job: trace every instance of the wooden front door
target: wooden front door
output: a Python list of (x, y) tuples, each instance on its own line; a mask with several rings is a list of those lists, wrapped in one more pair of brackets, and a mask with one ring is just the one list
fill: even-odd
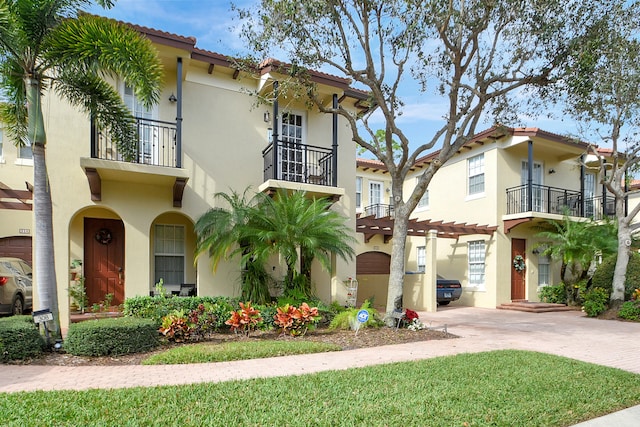
[(84, 218), (84, 263), (85, 285), (90, 305), (104, 301), (107, 294), (113, 294), (112, 305), (118, 305), (124, 303), (124, 226), (121, 220), (90, 218)]
[(526, 239), (512, 239), (511, 260), (511, 297), (512, 301), (525, 300), (525, 286), (526, 270), (519, 271), (514, 267), (513, 262), (514, 258), (519, 254), (526, 261)]

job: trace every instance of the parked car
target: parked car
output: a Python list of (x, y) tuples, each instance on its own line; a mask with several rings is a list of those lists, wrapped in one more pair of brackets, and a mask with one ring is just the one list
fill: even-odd
[(4, 314), (17, 315), (32, 309), (32, 268), (23, 260), (18, 258), (0, 257), (0, 314)]
[(446, 279), (438, 275), (437, 280), (437, 301), (438, 305), (448, 305), (451, 301), (455, 301), (459, 299), (462, 293), (462, 287), (459, 281), (455, 279)]

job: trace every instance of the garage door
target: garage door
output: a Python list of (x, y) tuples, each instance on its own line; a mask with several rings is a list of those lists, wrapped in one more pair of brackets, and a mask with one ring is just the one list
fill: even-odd
[(5, 257), (13, 257), (20, 258), (26, 261), (31, 265), (32, 263), (32, 241), (31, 237), (23, 236), (18, 236), (16, 237), (8, 237), (0, 239), (0, 256)]
[(356, 274), (359, 275), (382, 274), (390, 274), (390, 255), (380, 252), (367, 252), (356, 256)]

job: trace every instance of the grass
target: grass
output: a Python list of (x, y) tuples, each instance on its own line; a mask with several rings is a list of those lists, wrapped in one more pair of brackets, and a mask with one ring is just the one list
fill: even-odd
[(106, 390), (6, 393), (0, 396), (0, 413), (5, 414), (2, 422), (9, 426), (74, 426), (81, 425), (104, 426), (118, 425), (141, 426), (159, 425), (210, 426), (244, 425), (261, 426), (283, 425), (318, 426), (377, 426), (400, 425), (457, 426), (566, 426), (640, 403), (640, 376), (624, 371), (542, 353), (508, 350), (434, 358), (427, 360), (297, 376), (178, 386)]
[(306, 341), (286, 341), (266, 340), (268, 341), (234, 342), (228, 342), (220, 344), (205, 343), (188, 345), (174, 348), (151, 356), (143, 361), (144, 365), (203, 363), (253, 359), (289, 355), (304, 354), (335, 351), (341, 351), (341, 346), (325, 343)]

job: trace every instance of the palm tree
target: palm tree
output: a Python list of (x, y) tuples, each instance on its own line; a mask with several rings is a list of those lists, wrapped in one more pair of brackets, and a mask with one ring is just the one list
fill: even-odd
[[(53, 243), (52, 207), (45, 155), (46, 138), (41, 99), (51, 90), (92, 116), (98, 125), (109, 130), (124, 153), (132, 153), (135, 140), (135, 129), (131, 115), (113, 86), (103, 79), (107, 76), (120, 76), (128, 85), (136, 88), (136, 94), (143, 103), (149, 106), (158, 101), (162, 76), (162, 67), (151, 42), (124, 25), (102, 17), (78, 13), (78, 9), (95, 2), (87, 0), (0, 0), (0, 86), (8, 102), (0, 105), (0, 119), (7, 124), (8, 132), (19, 144), (29, 144), (33, 150), (34, 182), (35, 261), (34, 269), (39, 308), (50, 308), (54, 316), (54, 337), (60, 337), (58, 305)], [(97, 4), (107, 8), (114, 6), (112, 0), (97, 0)]]
[(264, 259), (258, 259), (253, 252), (253, 236), (247, 232), (247, 224), (254, 213), (257, 200), (254, 196), (250, 200), (247, 195), (249, 187), (241, 194), (234, 191), (229, 194), (222, 192), (216, 193), (214, 197), (224, 199), (229, 207), (228, 209), (218, 207), (210, 209), (197, 220), (194, 228), (197, 236), (196, 245), (196, 258), (206, 252), (210, 257), (213, 271), (216, 271), (220, 260), (227, 260), (235, 256), (240, 256), (241, 274), (241, 293), (244, 300), (256, 303), (267, 303), (270, 299), (269, 286), (270, 277), (264, 269)]
[[(351, 245), (357, 240), (351, 235), (353, 231), (345, 225), (346, 218), (331, 209), (331, 202), (326, 199), (310, 199), (301, 191), (288, 192), (280, 190), (273, 198), (263, 194), (257, 195), (260, 199), (257, 212), (248, 223), (248, 233), (256, 238), (254, 253), (261, 259), (276, 253), (283, 257), (287, 265), (287, 277), (285, 281), (285, 291), (297, 290), (306, 296), (312, 296), (310, 276), (311, 261), (316, 258), (323, 268), (330, 272), (331, 266), (331, 253), (336, 254), (345, 260), (352, 259), (355, 253)], [(300, 259), (300, 273), (295, 267)]]
[(542, 253), (556, 260), (562, 261), (561, 275), (566, 287), (567, 302), (572, 303), (574, 299), (574, 285), (586, 276), (588, 269), (598, 253), (604, 256), (615, 253), (617, 249), (616, 229), (615, 224), (610, 222), (598, 223), (594, 221), (585, 222), (573, 221), (565, 214), (562, 222), (547, 221), (547, 226), (553, 229), (539, 232), (535, 235), (539, 238), (552, 242), (552, 244), (542, 243), (545, 248)]

